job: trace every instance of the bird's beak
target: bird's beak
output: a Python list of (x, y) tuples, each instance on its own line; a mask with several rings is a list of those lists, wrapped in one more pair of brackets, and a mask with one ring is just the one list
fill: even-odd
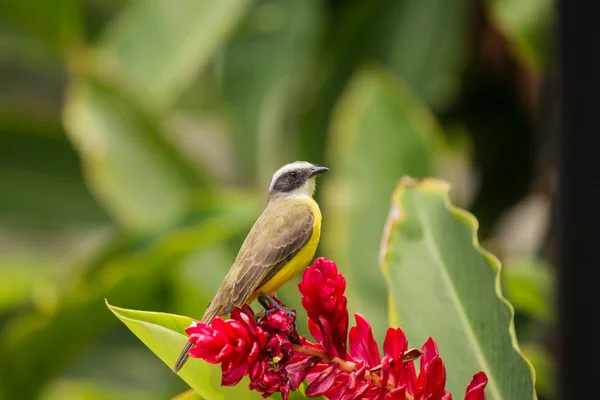
[(309, 176), (310, 177), (312, 177), (322, 173), (328, 171), (328, 169), (327, 167), (319, 166), (314, 166)]

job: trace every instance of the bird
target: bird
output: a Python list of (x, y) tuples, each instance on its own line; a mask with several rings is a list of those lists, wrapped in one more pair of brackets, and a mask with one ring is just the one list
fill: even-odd
[[(329, 170), (327, 167), (315, 165), (305, 161), (296, 161), (280, 167), (273, 175), (269, 188), (267, 204), (245, 239), (232, 266), (204, 313), (201, 322), (209, 324), (214, 317), (226, 315), (236, 308), (251, 303), (258, 298), (259, 302), (266, 308), (265, 299), (270, 300), (280, 287), (306, 268), (314, 256), (320, 239), (322, 216), (319, 206), (313, 198), (316, 185), (316, 176)], [(194, 343), (188, 342), (183, 349), (173, 367), (173, 372), (178, 372), (186, 362)]]

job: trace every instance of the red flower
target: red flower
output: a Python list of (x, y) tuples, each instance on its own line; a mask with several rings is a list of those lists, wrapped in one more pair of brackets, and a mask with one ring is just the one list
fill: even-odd
[[(395, 386), (406, 386), (406, 390), (410, 393), (414, 393), (416, 384), (416, 374), (413, 362), (402, 362), (404, 356), (408, 350), (408, 343), (404, 331), (400, 328), (389, 328), (386, 333), (383, 347), (385, 356), (382, 365), (386, 370), (388, 362), (390, 366), (390, 377), (391, 383)], [(393, 363), (388, 360), (395, 360)]]
[(309, 318), (308, 325), (311, 334), (317, 341), (323, 345), (328, 356), (333, 357), (345, 357), (348, 328), (348, 321), (347, 300), (344, 294), (346, 286), (346, 281), (343, 275), (338, 272), (336, 264), (322, 257), (315, 260), (314, 264), (306, 268), (301, 281), (298, 286), (299, 290), (302, 295), (302, 305), (307, 312)]
[(297, 334), (295, 330), (294, 319), (283, 311), (275, 310), (266, 315), (257, 324), (255, 314), (249, 306), (232, 311), (230, 320), (224, 320), (217, 316), (210, 324), (200, 323), (194, 323), (186, 329), (186, 333), (190, 336), (189, 340), (196, 345), (189, 351), (190, 357), (201, 358), (210, 363), (216, 364), (220, 362), (222, 373), (222, 385), (227, 386), (235, 385), (247, 374), (250, 379), (250, 389), (256, 390), (268, 396), (279, 390), (286, 400), (290, 390), (296, 390), (299, 384), (306, 376), (294, 371), (293, 382), (289, 380), (285, 366), (294, 358), (294, 353), (290, 338)]
[(186, 333), (191, 336), (189, 340), (196, 345), (189, 352), (191, 357), (201, 358), (210, 363), (216, 364), (221, 362), (222, 376), (222, 384), (228, 386), (237, 384), (247, 373), (250, 367), (258, 358), (260, 352), (267, 342), (267, 333), (257, 324), (252, 311), (247, 305), (240, 309), (235, 309), (231, 314), (231, 319), (225, 321), (219, 317), (214, 318), (211, 324), (195, 323), (186, 329)]
[(423, 354), (420, 361), (421, 366), (419, 376), (416, 382), (415, 399), (451, 399), (451, 395), (448, 395), (445, 390), (446, 374), (445, 366), (439, 356), (438, 348), (432, 338), (429, 338), (423, 346), (422, 350)]
[(310, 383), (306, 390), (307, 396), (318, 396), (323, 395), (330, 399), (347, 399), (358, 398), (369, 399), (406, 398), (406, 394), (414, 384), (416, 377), (413, 364), (402, 362), (408, 346), (404, 333), (401, 329), (388, 329), (384, 346), (386, 352), (382, 360), (370, 326), (360, 314), (355, 315), (357, 325), (350, 330), (350, 351), (347, 358), (348, 364), (335, 364), (319, 363), (306, 378)]
[(487, 384), (488, 380), (487, 376), (484, 372), (480, 371), (474, 375), (471, 382), (466, 389), (465, 400), (486, 400), (486, 398), (484, 390)]
[[(190, 351), (190, 356), (200, 358), (212, 363), (221, 363), (223, 385), (235, 385), (247, 374), (250, 380), (250, 389), (259, 391), (266, 397), (277, 391), (287, 400), (290, 392), (297, 389), (303, 380), (307, 380), (306, 396), (311, 397), (324, 396), (331, 400), (349, 400), (354, 399), (377, 400), (407, 399), (412, 400), (452, 400), (451, 394), (445, 390), (446, 370), (436, 344), (431, 337), (420, 350), (409, 350), (406, 336), (401, 328), (388, 328), (384, 342), (382, 358), (368, 322), (362, 315), (355, 314), (356, 324), (348, 333), (348, 321), (347, 300), (345, 296), (346, 281), (333, 262), (320, 257), (305, 271), (299, 289), (302, 295), (302, 304), (307, 312), (309, 330), (318, 343), (312, 343), (297, 335), (294, 318), (284, 311), (272, 308), (257, 322), (253, 311), (247, 306), (233, 311), (229, 320), (215, 318), (210, 324), (196, 323), (186, 330), (195, 346)], [(466, 389), (465, 400), (485, 400), (484, 390), (488, 380), (484, 372), (478, 372)], [(421, 356), (419, 373), (417, 377), (413, 360)]]

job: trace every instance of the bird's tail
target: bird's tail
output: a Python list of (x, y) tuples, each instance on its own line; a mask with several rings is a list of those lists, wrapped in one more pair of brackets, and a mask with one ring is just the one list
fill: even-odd
[[(173, 367), (173, 372), (178, 372), (185, 364), (189, 357), (189, 350), (195, 345), (190, 341), (188, 341), (178, 357)], [(212, 301), (207, 308), (201, 322), (209, 324), (215, 316), (220, 314), (222, 307), (221, 305), (214, 307), (215, 301)]]
[(183, 366), (185, 364), (189, 357), (189, 350), (193, 347), (193, 343), (190, 341), (188, 341), (183, 349), (174, 365), (173, 370), (174, 372), (178, 372)]

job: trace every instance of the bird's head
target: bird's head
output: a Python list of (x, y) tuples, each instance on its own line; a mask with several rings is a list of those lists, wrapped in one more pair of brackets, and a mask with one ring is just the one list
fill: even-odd
[(318, 174), (328, 171), (328, 168), (314, 165), (304, 161), (297, 161), (292, 163), (285, 165), (278, 170), (273, 175), (269, 191), (269, 198), (282, 197), (312, 197), (315, 189), (315, 179)]

